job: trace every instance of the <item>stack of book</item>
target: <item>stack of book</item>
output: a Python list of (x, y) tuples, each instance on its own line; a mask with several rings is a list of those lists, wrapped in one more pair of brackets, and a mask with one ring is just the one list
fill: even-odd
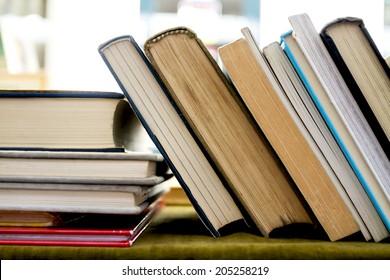
[(242, 219), (265, 236), (276, 236), (287, 228), (298, 228), (297, 233), (314, 230), (333, 241), (355, 236), (378, 242), (390, 237), (390, 164), (389, 159), (390, 71), (360, 19), (344, 18), (327, 25), (321, 33), (316, 32), (307, 14), (290, 16), (293, 31), (283, 35), (282, 40), (260, 49), (248, 28), (242, 29), (243, 37), (219, 48), (218, 52), (222, 65), (218, 65), (205, 46), (192, 30), (185, 27), (172, 28), (155, 35), (144, 42), (144, 52), (130, 35), (114, 38), (98, 47), (101, 56), (189, 198), (201, 219), (214, 236), (220, 236), (222, 228)]
[(167, 190), (165, 180), (171, 176), (168, 166), (160, 153), (156, 152), (155, 147), (127, 101), (122, 94), (109, 92), (33, 91), (21, 90), (17, 91), (0, 91), (0, 244), (96, 246), (130, 246), (142, 232), (162, 206), (160, 198)]

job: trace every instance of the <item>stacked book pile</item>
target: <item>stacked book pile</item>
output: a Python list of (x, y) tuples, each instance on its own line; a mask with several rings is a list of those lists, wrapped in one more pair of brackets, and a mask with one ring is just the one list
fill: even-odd
[(169, 176), (169, 169), (161, 154), (157, 152), (149, 137), (128, 103), (122, 94), (109, 92), (35, 91), (0, 91), (0, 244), (98, 246), (130, 246), (143, 231), (162, 206), (160, 196), (167, 191), (164, 182)]
[(248, 28), (242, 29), (243, 37), (218, 49), (220, 66), (193, 31), (185, 27), (172, 28), (157, 34), (143, 43), (143, 51), (131, 36), (116, 37), (99, 46), (99, 52), (139, 118), (185, 191), (202, 221), (214, 236), (220, 236), (223, 228), (242, 220), (266, 237), (278, 236), (288, 227), (299, 236), (311, 231), (332, 241), (353, 237), (380, 242), (390, 237), (390, 164), (389, 160), (390, 118), (390, 71), (360, 18), (337, 19), (318, 33), (306, 13), (289, 17), (293, 31), (282, 35), (282, 40), (260, 49)]

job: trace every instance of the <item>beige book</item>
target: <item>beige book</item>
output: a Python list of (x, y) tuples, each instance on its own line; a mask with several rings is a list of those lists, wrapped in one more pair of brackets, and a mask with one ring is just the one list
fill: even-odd
[(311, 219), (294, 189), (294, 184), (286, 172), (266, 140), (247, 112), (237, 95), (204, 45), (190, 29), (179, 27), (165, 31), (147, 40), (144, 46), (146, 55), (168, 89), (169, 93), (209, 155), (211, 159), (255, 224), (265, 236), (269, 236), (272, 230), (293, 223), (311, 223)]
[(335, 184), (339, 184), (338, 180), (327, 166), (325, 159), (302, 123), (273, 76), (260, 50), (251, 49), (246, 39), (240, 39), (219, 48), (218, 52), (225, 68), (232, 81), (248, 108), (295, 182), (322, 226), (332, 241), (341, 239), (359, 231), (359, 227), (343, 199), (339, 193)]

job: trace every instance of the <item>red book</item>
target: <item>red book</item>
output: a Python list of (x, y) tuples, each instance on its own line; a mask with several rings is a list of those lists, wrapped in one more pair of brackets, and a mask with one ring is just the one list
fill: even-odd
[(64, 246), (86, 246), (119, 247), (130, 247), (150, 223), (152, 219), (163, 207), (163, 203), (159, 202), (138, 215), (121, 215), (99, 214), (88, 214), (64, 226), (58, 227), (37, 228), (25, 227), (0, 227), (0, 245), (13, 245)]

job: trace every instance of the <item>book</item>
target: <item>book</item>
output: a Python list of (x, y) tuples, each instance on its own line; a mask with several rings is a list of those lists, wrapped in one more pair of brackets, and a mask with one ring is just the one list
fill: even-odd
[(342, 119), (342, 117), (334, 106), (324, 87), (311, 64), (303, 51), (300, 47), (296, 35), (292, 32), (288, 32), (282, 36), (282, 45), (284, 50), (305, 86), (310, 96), (344, 154), (355, 173), (377, 210), (388, 230), (390, 230), (390, 204), (386, 196), (385, 192), (370, 166), (366, 160), (364, 155), (345, 124)]
[(21, 211), (33, 211), (70, 213), (100, 213), (123, 214), (138, 214), (146, 208), (150, 203), (154, 201), (168, 190), (165, 185), (163, 183), (145, 188), (138, 192), (127, 191), (126, 189), (109, 191), (107, 190), (86, 190), (62, 189), (18, 188), (0, 187), (0, 210)]
[(143, 52), (132, 36), (121, 36), (112, 39), (100, 45), (98, 50), (111, 73), (118, 83), (129, 102), (154, 143), (164, 157), (170, 168), (191, 202), (200, 219), (213, 236), (220, 236), (222, 228), (235, 222), (243, 221), (243, 215), (222, 181), (210, 163), (201, 147), (174, 104), (167, 94), (167, 90), (157, 75)]
[(88, 246), (93, 247), (97, 246), (104, 247), (127, 247), (132, 246), (137, 239), (152, 221), (155, 216), (163, 207), (163, 203), (159, 202), (147, 208), (138, 215), (123, 215), (101, 214), (87, 214), (61, 226), (48, 227), (44, 228), (22, 227), (0, 227), (0, 245), (24, 245), (47, 246)]
[(368, 239), (372, 238), (378, 242), (389, 236), (389, 232), (384, 225), (374, 206), (337, 143), (311, 98), (305, 87), (284, 51), (280, 43), (274, 42), (265, 47), (263, 50), (264, 55), (287, 97), (320, 150), (323, 154), (330, 167), (338, 179), (356, 209), (357, 213), (352, 208), (351, 212), (354, 216), (364, 236)]
[(0, 227), (6, 227), (4, 226), (13, 227), (45, 227), (54, 226), (62, 223), (61, 213), (57, 213), (37, 211), (18, 211), (0, 210)]
[(111, 182), (123, 180), (141, 179), (156, 176), (164, 176), (169, 172), (168, 167), (161, 154), (148, 152), (84, 152), (62, 151), (38, 151), (0, 150), (0, 181), (17, 181), (54, 182), (101, 183), (111, 181)]
[(296, 191), (295, 186), (265, 138), (251, 118), (238, 96), (207, 49), (194, 32), (185, 27), (177, 27), (162, 32), (153, 36), (145, 42), (144, 47), (146, 54), (157, 73), (167, 88), (169, 94), (205, 149), (210, 159), (227, 183), (227, 187), (235, 195), (244, 211), (262, 234), (267, 237), (276, 229), (288, 225), (301, 223), (308, 224), (312, 222)]
[(242, 31), (245, 37), (220, 47), (218, 53), (225, 69), (235, 87), (259, 126), (262, 130), (294, 181), (331, 241), (339, 240), (355, 233), (360, 230), (347, 204), (352, 205), (347, 195), (314, 141), (279, 85), (259, 48), (253, 38), (249, 29), (245, 27)]
[(128, 103), (124, 98), (123, 94), (114, 92), (74, 91), (32, 90), (0, 90), (0, 149), (7, 149), (56, 150), (73, 150), (90, 151), (96, 150), (119, 151), (128, 150), (143, 151), (156, 150)]
[(364, 24), (363, 20), (359, 18), (349, 17), (339, 18), (325, 25), (320, 33), (322, 40), (339, 70), (356, 101), (371, 127), (388, 158), (390, 154), (390, 100), (389, 96), (390, 88), (390, 69)]

